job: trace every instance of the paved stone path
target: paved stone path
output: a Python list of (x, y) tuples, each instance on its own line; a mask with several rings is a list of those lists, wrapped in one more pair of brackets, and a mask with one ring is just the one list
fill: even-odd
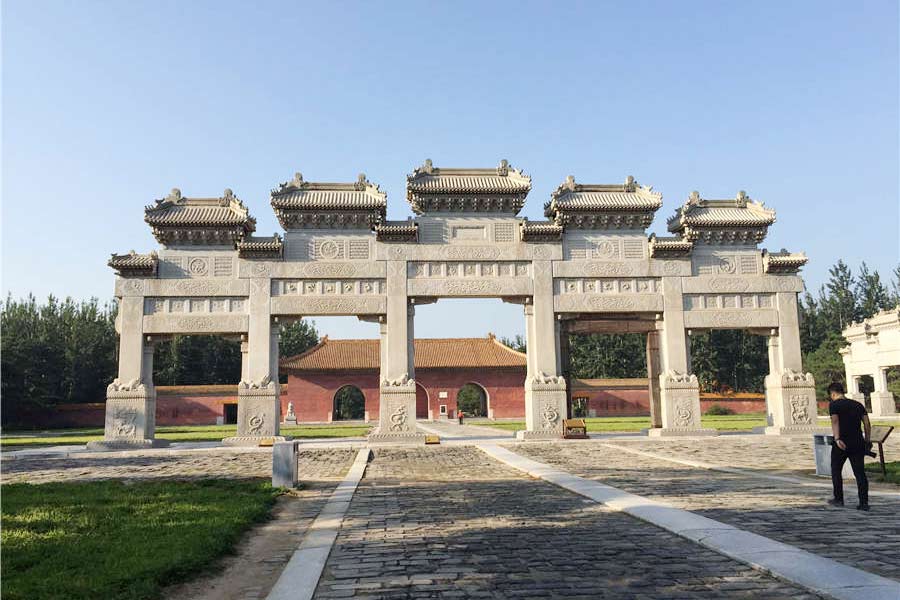
[(354, 498), (316, 592), (316, 598), (625, 598), (633, 599), (708, 598), (814, 598), (806, 591), (774, 579), (660, 529), (594, 503), (545, 482), (533, 480), (493, 460), (473, 447), (378, 448)]
[[(271, 479), (271, 450), (239, 450), (220, 448), (213, 450), (190, 451), (166, 450), (151, 450), (136, 452), (108, 454), (102, 453), (87, 453), (61, 458), (51, 456), (19, 458), (0, 462), (4, 483), (26, 482), (41, 483), (56, 481), (121, 479), (128, 480), (153, 479), (263, 478)], [(339, 479), (347, 472), (356, 452), (350, 449), (329, 449), (325, 450), (301, 450), (299, 457), (299, 471), (301, 480)]]
[[(852, 509), (856, 502), (855, 483), (846, 481), (845, 492), (848, 509), (834, 509), (824, 506), (831, 490), (803, 486), (756, 477), (688, 467), (664, 460), (617, 451), (611, 442), (588, 442), (580, 444), (548, 443), (508, 446), (515, 452), (583, 477), (596, 480), (632, 493), (668, 502), (676, 506), (877, 574), (900, 580), (900, 498), (872, 497), (872, 511), (864, 514)], [(674, 455), (677, 444), (640, 443), (627, 445), (648, 451), (664, 448)], [(776, 462), (778, 458), (764, 455), (763, 461)], [(741, 442), (728, 452), (740, 452)], [(713, 448), (708, 455), (718, 456)]]
[[(815, 466), (812, 436), (791, 437), (744, 434), (746, 435), (722, 435), (717, 437), (684, 439), (674, 438), (665, 439), (651, 438), (620, 440), (613, 438), (605, 440), (612, 443), (633, 444), (635, 448), (678, 458), (685, 458), (723, 466), (779, 472), (815, 471)], [(900, 460), (900, 432), (894, 431), (885, 445), (886, 460)]]

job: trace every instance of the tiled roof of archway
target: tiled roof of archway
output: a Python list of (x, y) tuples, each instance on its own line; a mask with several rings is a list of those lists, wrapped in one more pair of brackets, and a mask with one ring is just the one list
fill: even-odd
[[(415, 339), (415, 367), (419, 369), (440, 368), (526, 368), (526, 355), (503, 345), (493, 335), (482, 338)], [(316, 346), (298, 355), (282, 359), (281, 367), (288, 370), (297, 371), (372, 370), (379, 369), (380, 362), (379, 339), (330, 339), (326, 336)]]

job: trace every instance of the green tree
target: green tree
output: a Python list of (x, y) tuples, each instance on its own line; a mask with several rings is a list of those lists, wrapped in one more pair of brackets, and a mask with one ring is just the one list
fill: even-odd
[(826, 388), (834, 381), (845, 383), (845, 367), (839, 351), (846, 343), (839, 333), (831, 331), (826, 339), (820, 346), (805, 357), (805, 365), (807, 370), (812, 373), (816, 381), (817, 397), (822, 398), (827, 398)]
[(307, 350), (317, 344), (319, 339), (319, 335), (314, 323), (303, 319), (299, 319), (281, 327), (280, 338), (280, 356), (284, 358), (294, 356)]
[(830, 278), (820, 293), (821, 315), (824, 320), (823, 326), (828, 332), (839, 332), (858, 319), (858, 305), (854, 291), (856, 286), (856, 282), (849, 267), (840, 259), (829, 271)]
[(893, 305), (888, 289), (882, 282), (878, 272), (869, 270), (868, 265), (864, 262), (860, 264), (859, 274), (856, 281), (855, 294), (858, 318), (863, 319), (868, 318), (880, 311), (889, 308)]
[(523, 336), (518, 334), (513, 338), (501, 337), (499, 340), (502, 344), (514, 350), (522, 353), (526, 353), (527, 349), (526, 342)]
[(570, 335), (570, 361), (572, 377), (580, 378), (626, 378), (647, 377), (645, 336), (633, 333), (616, 335), (608, 334)]

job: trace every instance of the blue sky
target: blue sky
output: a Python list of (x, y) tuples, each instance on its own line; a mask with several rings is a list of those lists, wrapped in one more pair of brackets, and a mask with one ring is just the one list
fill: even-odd
[[(361, 170), (388, 192), (389, 219), (406, 218), (405, 175), (428, 157), (438, 166), (493, 166), (503, 157), (533, 176), (533, 189), (523, 215), (537, 219), (550, 192), (570, 173), (583, 182), (618, 183), (630, 174), (664, 194), (664, 205), (650, 231), (663, 232), (666, 219), (694, 188), (706, 197), (732, 197), (740, 188), (778, 210), (778, 219), (763, 246), (807, 251), (811, 260), (804, 272), (808, 287), (817, 289), (839, 257), (854, 267), (864, 260), (887, 276), (900, 257), (898, 2), (893, 0), (856, 2), (481, 2), (409, 3), (161, 1), (77, 2), (6, 0), (2, 7), (2, 293), (109, 298), (114, 276), (105, 264), (110, 252), (152, 250), (156, 244), (142, 218), (143, 207), (178, 186), (187, 195), (216, 195), (229, 186), (250, 208), (263, 235), (280, 229), (268, 205), (268, 191), (299, 169), (308, 180), (351, 181)], [(496, 302), (443, 302), (419, 309), (416, 334), (426, 337), (522, 333), (521, 308)], [(376, 334), (373, 326), (350, 319), (323, 319), (318, 327), (335, 337)]]

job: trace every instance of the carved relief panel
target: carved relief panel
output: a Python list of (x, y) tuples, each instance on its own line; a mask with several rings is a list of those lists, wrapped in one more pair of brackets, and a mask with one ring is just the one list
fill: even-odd
[(206, 254), (184, 253), (182, 254), (170, 254), (160, 259), (158, 269), (159, 277), (164, 279), (181, 278), (231, 278), (234, 274), (234, 266), (235, 256), (230, 254)]
[(717, 252), (710, 254), (701, 254), (693, 257), (693, 275), (757, 275), (761, 273), (761, 256), (757, 250), (743, 252)]
[(272, 294), (278, 296), (294, 296), (298, 295), (311, 296), (360, 295), (378, 295), (386, 292), (385, 280), (377, 279), (287, 279), (285, 280), (272, 280)]
[(566, 234), (564, 241), (564, 257), (569, 260), (639, 260), (647, 257), (647, 240), (643, 234), (629, 235), (592, 235)]
[(217, 314), (237, 313), (241, 314), (246, 313), (247, 303), (247, 298), (231, 298), (225, 297), (203, 298), (179, 297), (168, 298), (164, 297), (151, 297), (145, 299), (144, 315), (151, 315)]
[(417, 261), (408, 263), (408, 278), (454, 278), (477, 277), (531, 277), (531, 263), (522, 261), (474, 261), (460, 262), (438, 261)]

